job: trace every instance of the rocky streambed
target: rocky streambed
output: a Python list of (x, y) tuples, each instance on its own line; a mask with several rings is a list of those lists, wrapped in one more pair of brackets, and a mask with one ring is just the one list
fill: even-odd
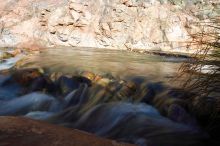
[[(149, 56), (138, 54), (131, 54), (123, 51), (78, 49), (66, 49), (65, 54), (61, 52), (62, 48), (44, 49), (42, 53), (32, 54), (19, 63), (14, 60), (14, 65), (9, 66), (7, 70), (1, 66), (0, 81), (0, 116), (16, 116), (39, 120), (73, 129), (77, 129), (91, 133), (101, 137), (142, 146), (187, 146), (218, 145), (219, 121), (218, 116), (213, 117), (212, 113), (218, 111), (218, 99), (209, 97), (199, 97), (197, 93), (193, 93), (177, 88), (178, 83), (183, 79), (176, 79), (177, 81), (168, 82), (171, 78), (175, 79), (174, 77), (177, 69), (181, 63), (183, 58)], [(4, 143), (0, 143), (4, 145), (5, 141), (4, 134), (8, 132), (0, 129), (0, 136)], [(2, 65), (8, 65), (4, 63), (18, 55), (4, 58)], [(25, 118), (20, 120), (25, 122)], [(4, 127), (1, 122), (0, 127)], [(56, 126), (51, 127), (51, 129), (55, 128)], [(70, 145), (75, 145), (71, 142)]]

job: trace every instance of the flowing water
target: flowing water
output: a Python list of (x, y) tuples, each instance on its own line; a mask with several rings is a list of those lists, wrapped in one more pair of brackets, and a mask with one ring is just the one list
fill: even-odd
[(5, 52), (9, 52), (9, 53), (13, 51), (13, 48), (6, 48), (8, 49), (4, 48), (0, 48), (0, 71), (3, 70), (9, 69), (13, 67), (16, 63), (17, 62), (22, 58), (25, 56), (22, 54), (20, 54), (14, 57), (10, 57), (6, 59), (4, 58), (4, 54)]
[(169, 57), (162, 56), (150, 55), (135, 53), (133, 53), (126, 51), (102, 49), (84, 48), (50, 48), (44, 50), (39, 54), (32, 55), (31, 57), (24, 62), (22, 67), (42, 67), (46, 68), (52, 72), (57, 71), (61, 71), (65, 73), (73, 73), (76, 71), (90, 71), (99, 74), (104, 74), (109, 73), (114, 76), (118, 76), (122, 78), (132, 76), (140, 76), (151, 80), (162, 81), (167, 81), (171, 78), (174, 77), (181, 63), (187, 59), (183, 58)]
[[(82, 130), (104, 137), (124, 142), (133, 143), (142, 146), (202, 146), (209, 137), (207, 133), (201, 129), (196, 119), (189, 113), (184, 98), (192, 95), (181, 90), (177, 90), (173, 88), (176, 84), (170, 80), (174, 78), (181, 63), (188, 60), (183, 58), (169, 57), (132, 53), (125, 51), (87, 48), (61, 48), (51, 48), (45, 49), (40, 52), (24, 58), (19, 64), (19, 68), (33, 69), (21, 72), (14, 70), (14, 74), (4, 75), (0, 75), (0, 115), (24, 116), (35, 119), (43, 120), (48, 122)], [(104, 77), (94, 80), (83, 77), (68, 76), (78, 74), (84, 71), (91, 72)], [(4, 70), (13, 66), (16, 61), (8, 66), (9, 58), (1, 62), (0, 70)], [(55, 72), (61, 72), (61, 76), (53, 81), (48, 77)], [(41, 74), (32, 68), (42, 68), (46, 75), (38, 75)], [(138, 84), (141, 79), (145, 83)], [(178, 79), (180, 83), (184, 79)], [(111, 75), (114, 78), (108, 79)]]

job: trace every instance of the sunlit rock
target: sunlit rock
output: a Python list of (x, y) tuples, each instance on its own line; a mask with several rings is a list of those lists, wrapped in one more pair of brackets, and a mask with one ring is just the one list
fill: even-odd
[[(4, 2), (1, 7), (2, 15), (0, 19), (0, 27), (1, 33), (0, 46), (15, 46), (21, 43), (31, 40), (38, 42), (39, 41), (45, 41), (48, 46), (52, 45), (57, 46), (59, 45), (70, 46), (91, 47), (117, 49), (127, 49), (132, 50), (136, 49), (164, 51), (184, 53), (194, 53), (194, 47), (187, 44), (193, 40), (193, 34), (197, 33), (203, 29), (194, 22), (204, 21), (208, 21), (210, 17), (218, 16), (218, 3), (214, 0), (211, 4), (208, 0), (201, 1), (193, 1), (183, 0), (179, 1), (157, 0), (114, 0), (106, 1), (102, 0), (98, 1), (79, 0), (67, 1), (60, 1), (58, 2), (53, 0), (41, 1), (30, 1), (22, 0), (13, 4), (17, 7), (13, 9), (10, 5), (6, 5), (10, 2)], [(64, 33), (60, 33), (60, 30), (66, 29), (66, 26), (70, 26), (74, 29), (78, 28), (76, 36)], [(210, 29), (205, 29), (205, 31), (210, 32), (215, 31)], [(13, 11), (12, 12), (6, 13), (5, 9)]]

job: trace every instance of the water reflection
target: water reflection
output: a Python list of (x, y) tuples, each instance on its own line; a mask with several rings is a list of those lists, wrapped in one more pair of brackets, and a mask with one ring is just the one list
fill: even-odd
[(114, 76), (118, 76), (122, 78), (130, 76), (141, 76), (152, 80), (163, 81), (167, 81), (171, 77), (173, 77), (180, 65), (182, 61), (186, 61), (184, 59), (172, 57), (168, 57), (148, 55), (144, 54), (132, 53), (125, 51), (111, 50), (103, 49), (81, 48), (65, 48), (59, 47), (61, 48), (49, 48), (42, 51), (42, 53), (33, 55), (24, 62), (22, 67), (42, 67), (47, 68), (49, 72), (60, 71), (67, 73), (73, 73), (79, 71), (85, 70), (94, 72), (100, 74), (110, 73)]

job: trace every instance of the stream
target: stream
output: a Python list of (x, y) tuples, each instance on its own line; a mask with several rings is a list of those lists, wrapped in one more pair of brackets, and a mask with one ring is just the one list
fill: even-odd
[(62, 70), (63, 73), (74, 73), (78, 71), (90, 71), (99, 74), (104, 74), (109, 73), (114, 76), (122, 78), (132, 76), (132, 77), (136, 76), (140, 76), (144, 78), (148, 78), (151, 80), (164, 81), (166, 82), (170, 78), (174, 77), (181, 63), (187, 59), (183, 58), (169, 57), (162, 56), (150, 55), (135, 53), (133, 53), (123, 50), (93, 49), (95, 48), (65, 48), (59, 47), (61, 48), (50, 48), (42, 51), (42, 53), (33, 55), (24, 62), (22, 67), (40, 67), (47, 68), (51, 72), (56, 72)]
[[(21, 55), (1, 60), (0, 69), (0, 116), (22, 116), (64, 126), (69, 128), (73, 128), (89, 132), (99, 136), (122, 142), (132, 143), (141, 146), (196, 146), (211, 145), (213, 134), (204, 129), (203, 125), (208, 119), (202, 119), (204, 115), (207, 116), (209, 112), (200, 114), (201, 107), (195, 94), (185, 91), (179, 87), (179, 83), (183, 82), (185, 78), (176, 78), (180, 65), (188, 59), (185, 58), (160, 56), (135, 53), (131, 53), (126, 51), (100, 49), (86, 48), (77, 48), (59, 47), (44, 49), (37, 53), (29, 55)], [(0, 56), (6, 51), (1, 49)]]

